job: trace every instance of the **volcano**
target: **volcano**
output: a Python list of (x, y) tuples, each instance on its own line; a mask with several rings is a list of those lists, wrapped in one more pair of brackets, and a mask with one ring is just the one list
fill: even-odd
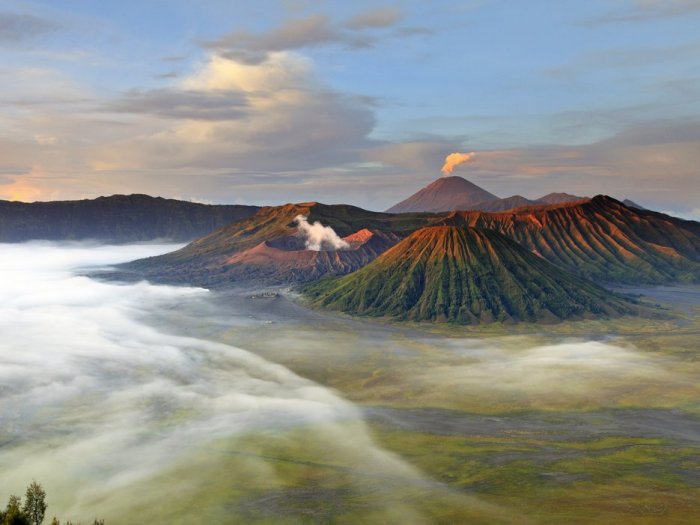
[(677, 218), (651, 211), (631, 208), (608, 196), (600, 195), (590, 199), (555, 205), (523, 208), (500, 213), (490, 213), (478, 211), (460, 211), (451, 213), (435, 223), (495, 230), (505, 235), (527, 249), (563, 269), (601, 283), (652, 284), (675, 282), (700, 283), (700, 223)]
[(550, 193), (538, 199), (532, 200), (519, 195), (504, 198), (500, 198), (467, 180), (458, 176), (452, 176), (439, 178), (410, 197), (388, 209), (388, 213), (427, 212), (435, 213), (459, 210), (474, 210), (496, 212), (531, 206), (537, 206), (578, 202), (586, 199), (566, 193)]
[(499, 233), (491, 230), (452, 226), (432, 226), (418, 230), (363, 268), (343, 277), (325, 279), (307, 286), (302, 290), (314, 304), (357, 315), (384, 316), (404, 320), (470, 323), (501, 321), (534, 321), (621, 315), (635, 313), (637, 309), (633, 304), (587, 280), (563, 271)]
[[(133, 272), (153, 281), (213, 287), (244, 281), (257, 281), (267, 284), (284, 284), (304, 282), (327, 275), (345, 274), (369, 263), (378, 255), (415, 230), (435, 219), (432, 214), (408, 214), (394, 215), (368, 211), (350, 205), (326, 205), (313, 202), (262, 208), (252, 217), (231, 224), (193, 242), (181, 249), (164, 255), (135, 261), (121, 266), (123, 270)], [(312, 222), (318, 221), (331, 228), (349, 244), (349, 248), (340, 250), (309, 250), (300, 236), (295, 219), (300, 214)]]
[(483, 189), (469, 181), (459, 176), (448, 176), (439, 178), (413, 195), (388, 209), (387, 213), (426, 212), (442, 212), (446, 211), (474, 209), (477, 204), (499, 200), (497, 196)]

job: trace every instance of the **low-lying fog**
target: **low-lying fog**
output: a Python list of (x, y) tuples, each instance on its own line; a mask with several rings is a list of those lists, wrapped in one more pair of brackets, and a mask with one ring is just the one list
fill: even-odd
[(419, 478), (408, 465), (376, 447), (359, 421), (357, 410), (331, 391), (240, 348), (191, 337), (175, 336), (142, 322), (152, 311), (173, 308), (180, 302), (208, 295), (203, 289), (145, 284), (111, 284), (76, 275), (77, 270), (163, 253), (174, 248), (166, 245), (100, 246), (31, 243), (0, 246), (0, 483), (3, 498), (11, 491), (19, 494), (32, 478), (42, 481), (53, 504), (49, 514), (87, 520), (80, 503), (163, 471), (206, 442), (252, 431), (273, 430), (311, 423), (343, 423), (342, 433), (329, 425), (324, 426), (330, 447), (356, 455), (373, 468), (399, 476)]
[[(136, 501), (183, 495), (161, 481), (166, 475), (218, 441), (253, 435), (277, 436), (312, 427), (313, 443), (303, 441), (297, 450), (314, 450), (323, 468), (340, 466), (339, 479), (358, 477), (358, 490), (368, 490), (365, 476), (448, 490), (414, 469), (410, 463), (377, 446), (363, 421), (363, 411), (311, 378), (335, 387), (351, 399), (373, 406), (454, 408), (476, 412), (539, 409), (575, 410), (605, 407), (640, 406), (639, 400), (669, 396), (691, 397), (698, 395), (696, 377), (671, 357), (654, 357), (623, 341), (514, 337), (482, 339), (438, 335), (389, 325), (340, 320), (304, 310), (282, 297), (252, 298), (245, 294), (223, 296), (203, 289), (135, 283), (105, 282), (82, 276), (90, 269), (171, 251), (174, 245), (93, 246), (84, 244), (27, 243), (0, 247), (0, 498), (21, 491), (32, 478), (43, 483), (49, 495), (50, 515), (86, 521), (99, 514), (115, 525)], [(249, 474), (284, 485), (273, 459), (262, 453), (245, 458)], [(391, 503), (402, 523), (428, 523), (407, 497)], [(449, 488), (450, 498), (511, 523), (519, 521)], [(191, 469), (177, 486), (180, 491), (203, 486), (205, 474)], [(186, 523), (199, 523), (196, 506)], [(127, 489), (142, 487), (136, 496)]]

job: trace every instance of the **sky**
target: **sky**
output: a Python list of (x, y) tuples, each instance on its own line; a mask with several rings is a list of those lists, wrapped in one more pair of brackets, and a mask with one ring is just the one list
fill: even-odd
[(315, 200), (328, 203), (348, 203), (375, 210), (385, 209), (437, 178), (446, 154), (474, 151), (473, 159), (453, 171), (503, 198), (517, 193), (533, 199), (555, 190), (589, 196), (602, 193), (681, 216), (700, 219), (700, 0), (480, 0), (404, 1), (209, 0), (33, 1), (1, 0), (0, 17), (0, 199), (29, 201), (86, 198), (119, 193), (142, 193), (212, 203), (276, 204)]

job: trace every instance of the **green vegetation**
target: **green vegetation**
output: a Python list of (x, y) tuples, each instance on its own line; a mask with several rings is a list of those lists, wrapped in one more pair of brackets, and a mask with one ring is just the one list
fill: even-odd
[[(46, 502), (46, 494), (42, 486), (34, 480), (26, 489), (24, 504), (22, 504), (21, 498), (15, 495), (9, 496), (8, 502), (4, 511), (0, 509), (0, 525), (40, 525), (44, 522), (46, 510), (48, 506)], [(60, 525), (60, 521), (55, 517), (51, 520), (51, 525)], [(104, 521), (95, 519), (92, 525), (104, 525)], [(64, 525), (80, 525), (80, 524), (69, 521), (65, 521)]]
[(426, 320), (465, 323), (517, 320), (527, 321), (565, 319), (573, 317), (631, 314), (637, 311), (634, 305), (588, 281), (562, 271), (495, 231), (470, 228), (441, 226), (424, 228), (415, 232), (365, 267), (344, 277), (326, 279), (303, 288), (303, 292), (311, 298), (313, 304), (360, 315), (389, 316), (396, 319), (420, 321)]
[[(698, 446), (672, 438), (675, 429), (688, 431), (688, 426), (669, 427), (669, 437), (651, 436), (622, 424), (616, 430), (605, 430), (606, 417), (629, 414), (629, 421), (646, 422), (645, 417), (670, 412), (691, 419), (700, 416), (700, 361), (698, 357), (700, 309), (668, 319), (629, 317), (549, 324), (432, 325), (361, 321), (335, 317), (305, 325), (232, 328), (222, 340), (238, 344), (340, 392), (351, 401), (374, 408), (392, 407), (396, 412), (434, 408), (451, 409), (453, 418), (466, 414), (510, 423), (502, 431), (490, 433), (479, 427), (470, 432), (440, 433), (430, 419), (422, 430), (370, 419), (373, 437), (381, 447), (397, 454), (427, 476), (462, 494), (516, 516), (515, 523), (552, 524), (688, 525), (700, 515)], [(293, 460), (323, 463), (307, 445), (312, 439), (307, 435), (260, 436), (265, 455), (290, 460), (276, 470), (279, 485), (256, 490), (255, 502), (276, 502), (275, 509), (300, 508), (309, 482), (318, 489), (333, 479), (333, 471)], [(524, 367), (529, 348), (591, 338), (608, 338), (622, 353), (616, 357), (614, 347), (587, 360), (582, 356), (557, 366), (548, 363), (561, 351), (553, 346), (533, 368)], [(427, 523), (490, 523), (487, 510), (479, 519), (468, 520), (453, 500), (437, 499), (434, 508), (424, 515)], [(343, 504), (327, 510), (342, 524), (341, 511), (361, 522), (375, 517), (356, 504), (360, 499), (346, 494)], [(470, 356), (470, 348), (493, 356), (499, 365), (480, 376), (469, 373), (473, 366), (479, 370), (479, 361)], [(516, 424), (537, 421), (561, 426), (566, 420), (579, 422), (552, 431), (550, 426)], [(249, 501), (242, 495), (232, 499), (246, 509)], [(220, 445), (215, 448), (240, 450), (238, 444)], [(430, 497), (424, 489), (416, 501), (423, 502)], [(287, 523), (313, 523), (296, 517)], [(516, 358), (509, 373), (509, 358)]]
[(374, 435), (381, 445), (407, 458), (425, 473), (462, 491), (476, 494), (492, 503), (506, 504), (521, 514), (523, 522), (529, 521), (540, 524), (591, 524), (608, 523), (631, 524), (687, 524), (700, 514), (700, 490), (693, 480), (698, 471), (697, 448), (676, 446), (662, 440), (630, 436), (608, 437), (586, 441), (556, 440), (549, 436), (518, 434), (499, 436), (449, 436), (405, 431), (374, 425)]

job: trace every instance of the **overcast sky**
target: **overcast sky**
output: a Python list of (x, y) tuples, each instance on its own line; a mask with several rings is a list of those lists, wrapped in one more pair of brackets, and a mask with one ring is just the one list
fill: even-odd
[(700, 218), (700, 0), (529, 0), (395, 1), (215, 0), (25, 1), (2, 0), (0, 14), (0, 199), (41, 200), (84, 198), (117, 193), (144, 193), (206, 202), (272, 204), (294, 201), (346, 202), (372, 209), (384, 209), (440, 176), (443, 158), (450, 152), (476, 152), (474, 159), (454, 171), (502, 197), (518, 194), (533, 198), (555, 190), (590, 196), (604, 193), (689, 217)]

